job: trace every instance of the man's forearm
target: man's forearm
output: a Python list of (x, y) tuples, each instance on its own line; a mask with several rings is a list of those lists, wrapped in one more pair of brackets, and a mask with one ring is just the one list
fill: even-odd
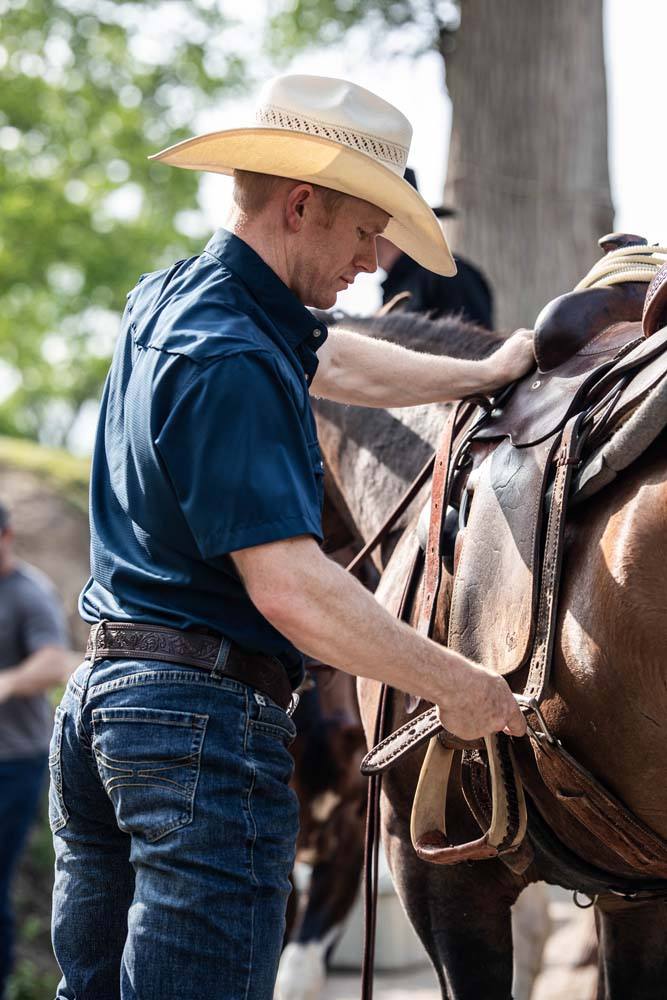
[(321, 363), (311, 387), (312, 394), (344, 403), (375, 407), (399, 407), (454, 400), (479, 393), (488, 394), (521, 377), (535, 367), (532, 331), (523, 329), (517, 331), (492, 354), (483, 360), (473, 361), (415, 352), (394, 344), (335, 328), (320, 351)]
[(313, 393), (339, 402), (374, 407), (399, 407), (452, 400), (488, 390), (492, 384), (491, 370), (485, 361), (472, 361), (416, 352), (395, 344), (337, 328), (331, 331), (324, 352), (323, 363), (313, 383)]
[(312, 538), (301, 536), (232, 553), (232, 557), (252, 600), (270, 622), (306, 654), (358, 676), (379, 680), (440, 705), (448, 729), (469, 740), (504, 729), (521, 736), (526, 727), (506, 682), (500, 676), (419, 635), (415, 630), (393, 618), (355, 579), (321, 553)]
[[(420, 636), (415, 630), (392, 617), (356, 579), (324, 555), (311, 542), (307, 558), (300, 560), (298, 590), (287, 600), (283, 597), (291, 585), (288, 579), (283, 582), (272, 574), (275, 605), (264, 603), (263, 612), (276, 628), (307, 655), (356, 675), (384, 681), (402, 690), (444, 705), (455, 690), (459, 690), (471, 665), (462, 656)], [(251, 584), (250, 596), (255, 599)]]
[(29, 697), (43, 692), (65, 682), (78, 661), (75, 654), (61, 647), (47, 646), (39, 650), (14, 667), (0, 672), (0, 701), (13, 697)]

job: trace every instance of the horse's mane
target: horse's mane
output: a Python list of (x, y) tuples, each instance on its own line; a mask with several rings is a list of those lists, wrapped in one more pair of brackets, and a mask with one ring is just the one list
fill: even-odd
[(414, 312), (396, 311), (384, 316), (360, 317), (345, 317), (339, 322), (342, 327), (371, 337), (385, 339), (417, 351), (468, 359), (480, 359), (487, 356), (500, 346), (505, 337), (477, 325), (469, 323), (456, 316), (433, 319)]

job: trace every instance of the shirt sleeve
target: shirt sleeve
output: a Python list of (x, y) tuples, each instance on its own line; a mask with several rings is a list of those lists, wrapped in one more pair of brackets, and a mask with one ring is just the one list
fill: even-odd
[(22, 602), (21, 631), (22, 644), (26, 656), (30, 656), (46, 646), (67, 646), (68, 642), (67, 626), (63, 607), (55, 592), (40, 583), (36, 583), (30, 587), (30, 594), (26, 593)]
[(303, 534), (322, 539), (320, 482), (323, 472), (317, 440), (308, 440), (308, 422), (302, 416), (299, 395), (273, 357), (255, 351), (222, 358), (197, 373), (175, 405), (155, 442), (186, 520), (204, 560), (245, 548)]

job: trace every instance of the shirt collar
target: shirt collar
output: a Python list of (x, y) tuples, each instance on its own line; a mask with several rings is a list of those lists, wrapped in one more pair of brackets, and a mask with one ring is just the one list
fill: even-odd
[(213, 236), (205, 248), (205, 252), (217, 258), (241, 280), (262, 308), (271, 318), (288, 344), (296, 351), (303, 345), (315, 351), (325, 342), (328, 332), (326, 324), (316, 319), (279, 277), (247, 243), (229, 231), (220, 228)]

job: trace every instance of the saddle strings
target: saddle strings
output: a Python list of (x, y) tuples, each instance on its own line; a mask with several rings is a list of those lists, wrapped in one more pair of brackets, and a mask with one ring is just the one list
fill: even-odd
[(659, 246), (629, 245), (609, 252), (595, 264), (584, 278), (575, 286), (575, 290), (597, 287), (603, 287), (624, 282), (650, 282), (659, 268), (667, 262), (667, 247)]

